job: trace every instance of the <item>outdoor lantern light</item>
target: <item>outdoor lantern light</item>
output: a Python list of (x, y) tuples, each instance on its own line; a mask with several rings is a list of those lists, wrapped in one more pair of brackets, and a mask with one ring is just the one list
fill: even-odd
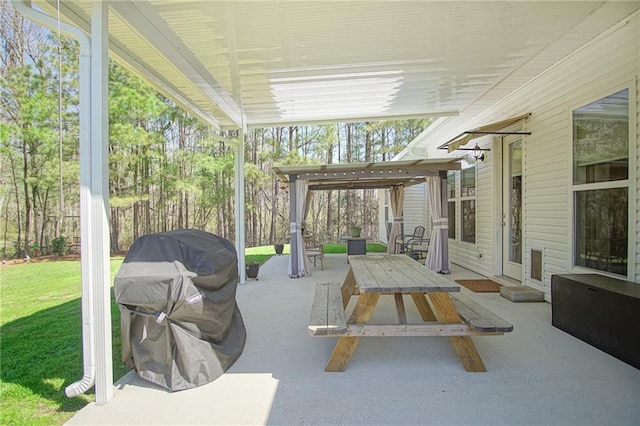
[(484, 161), (484, 153), (482, 152), (483, 150), (479, 147), (477, 143), (473, 149), (473, 156), (476, 160), (483, 161)]

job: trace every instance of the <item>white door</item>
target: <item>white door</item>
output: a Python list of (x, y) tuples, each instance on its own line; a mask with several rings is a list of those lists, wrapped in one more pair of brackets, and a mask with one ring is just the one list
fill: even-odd
[(522, 138), (511, 137), (503, 139), (503, 172), (502, 195), (503, 201), (502, 205), (503, 249), (503, 274), (519, 281), (522, 279), (522, 259), (523, 255), (522, 232), (522, 192), (523, 185), (522, 162)]

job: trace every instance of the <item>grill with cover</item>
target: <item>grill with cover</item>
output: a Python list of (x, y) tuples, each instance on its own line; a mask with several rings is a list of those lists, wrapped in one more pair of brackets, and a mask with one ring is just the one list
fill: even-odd
[(115, 278), (114, 291), (121, 315), (122, 359), (126, 366), (135, 370), (144, 379), (173, 391), (187, 389), (211, 382), (224, 373), (241, 355), (246, 337), (246, 330), (235, 298), (238, 275), (236, 250), (228, 240), (206, 232), (194, 230), (179, 230), (142, 236), (134, 242)]

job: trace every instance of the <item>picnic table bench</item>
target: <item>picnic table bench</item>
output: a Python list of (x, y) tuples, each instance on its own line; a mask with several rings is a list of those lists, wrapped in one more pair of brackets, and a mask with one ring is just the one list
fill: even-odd
[[(308, 331), (312, 337), (339, 337), (338, 342), (325, 371), (345, 371), (360, 337), (411, 336), (449, 336), (458, 355), (467, 371), (487, 371), (469, 336), (500, 335), (513, 330), (513, 326), (471, 299), (455, 293), (461, 291), (459, 286), (403, 255), (371, 255), (367, 256), (349, 256), (350, 269), (343, 284), (325, 283), (316, 285)], [(399, 324), (369, 324), (368, 321), (380, 295), (394, 295)], [(408, 324), (404, 303), (403, 295), (411, 295), (423, 322)], [(345, 312), (351, 296), (357, 294), (359, 299), (348, 321)]]

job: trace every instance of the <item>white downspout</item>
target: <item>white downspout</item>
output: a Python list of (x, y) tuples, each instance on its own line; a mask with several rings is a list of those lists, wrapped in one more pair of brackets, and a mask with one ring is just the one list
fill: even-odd
[[(90, 85), (91, 67), (91, 39), (81, 30), (66, 23), (60, 22), (60, 30), (66, 36), (76, 39), (79, 43), (80, 52), (79, 63), (79, 135), (80, 157), (80, 200), (81, 222), (81, 265), (82, 299), (83, 378), (66, 387), (65, 392), (68, 397), (73, 397), (85, 392), (94, 385), (96, 368), (95, 359), (95, 338), (93, 326), (94, 321), (93, 298), (93, 289), (91, 284), (92, 266), (89, 255), (92, 246), (90, 228), (91, 172), (90, 139), (91, 97)], [(32, 8), (30, 0), (21, 0), (14, 3), (14, 8), (21, 14), (32, 21), (49, 29), (56, 30), (58, 23), (56, 19)]]
[(93, 323), (95, 363), (95, 401), (97, 405), (106, 404), (113, 396), (113, 379), (111, 311), (110, 289), (109, 179), (108, 149), (109, 145), (108, 116), (108, 55), (109, 35), (108, 31), (109, 1), (92, 0), (91, 21), (91, 117), (90, 169), (91, 219), (91, 242), (90, 250), (92, 269), (91, 282), (93, 286), (92, 300), (93, 304)]

